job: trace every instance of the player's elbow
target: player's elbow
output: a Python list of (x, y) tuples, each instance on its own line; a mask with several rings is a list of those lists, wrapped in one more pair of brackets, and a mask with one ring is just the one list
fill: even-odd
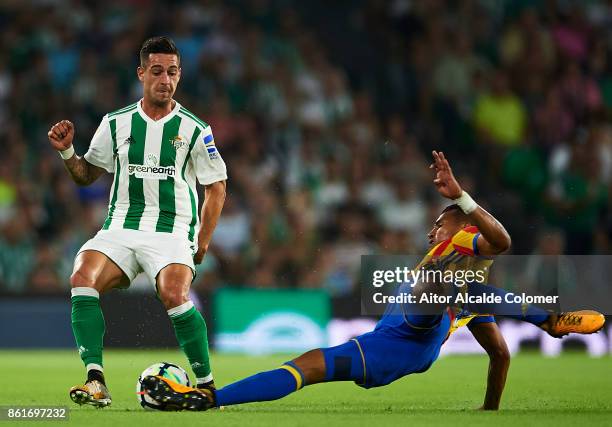
[(498, 255), (503, 253), (509, 250), (511, 246), (511, 239), (509, 234), (507, 233), (503, 233), (497, 240), (493, 248), (494, 255)]
[(78, 186), (83, 187), (89, 186), (93, 181), (87, 178), (81, 177), (73, 176), (73, 180)]
[(218, 200), (225, 200), (226, 194), (226, 180), (222, 181), (218, 181), (208, 185), (205, 188), (206, 197), (212, 197)]
[(498, 253), (502, 253), (505, 252), (509, 250), (511, 246), (511, 239), (509, 235), (510, 234), (505, 233), (505, 235), (501, 242), (501, 243), (498, 249), (499, 249), (500, 252)]

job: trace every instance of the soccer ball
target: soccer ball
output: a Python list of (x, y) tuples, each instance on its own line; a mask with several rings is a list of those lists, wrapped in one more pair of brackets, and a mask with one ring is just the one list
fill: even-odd
[(137, 398), (140, 404), (144, 409), (163, 410), (165, 405), (154, 400), (144, 393), (144, 388), (142, 384), (143, 379), (148, 376), (162, 376), (180, 384), (187, 386), (192, 386), (187, 372), (179, 366), (175, 364), (164, 362), (160, 362), (150, 366), (143, 371), (139, 377), (136, 386)]

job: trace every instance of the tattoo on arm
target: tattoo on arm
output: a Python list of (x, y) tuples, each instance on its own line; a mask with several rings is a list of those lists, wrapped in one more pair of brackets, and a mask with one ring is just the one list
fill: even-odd
[(82, 157), (78, 157), (76, 154), (69, 159), (64, 161), (65, 166), (75, 183), (82, 186), (87, 186), (94, 182), (104, 171), (103, 169), (90, 164)]

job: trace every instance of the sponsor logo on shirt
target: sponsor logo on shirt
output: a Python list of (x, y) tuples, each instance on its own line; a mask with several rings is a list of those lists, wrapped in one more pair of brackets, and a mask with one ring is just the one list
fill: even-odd
[(158, 164), (158, 159), (156, 155), (151, 153), (149, 154), (148, 154), (145, 160), (146, 165), (149, 166), (157, 166)]
[(159, 166), (159, 160), (155, 154), (148, 154), (145, 159), (145, 165), (133, 164), (128, 164), (128, 171), (129, 175), (133, 175), (137, 178), (144, 179), (165, 180), (169, 177), (174, 177), (176, 173), (176, 170), (174, 166)]
[(133, 175), (137, 178), (144, 179), (165, 180), (169, 177), (174, 177), (176, 173), (175, 166), (149, 166), (134, 164), (128, 164), (128, 171), (129, 175)]

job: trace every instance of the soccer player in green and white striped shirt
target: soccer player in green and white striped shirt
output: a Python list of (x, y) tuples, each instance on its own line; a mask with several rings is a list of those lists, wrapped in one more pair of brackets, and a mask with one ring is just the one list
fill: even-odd
[[(181, 75), (179, 52), (170, 38), (156, 37), (145, 41), (140, 52), (140, 65), (137, 70), (138, 79), (143, 83), (143, 97), (140, 101), (104, 116), (92, 139), (88, 152), (82, 157), (76, 155), (73, 147), (74, 125), (66, 119), (54, 125), (47, 135), (52, 147), (59, 151), (72, 178), (78, 185), (89, 185), (105, 172), (114, 174), (107, 217), (100, 231), (79, 250), (71, 278), (72, 326), (79, 352), (87, 370), (87, 382), (70, 390), (71, 399), (79, 404), (89, 404), (100, 407), (109, 405), (112, 401), (103, 376), (102, 349), (105, 326), (98, 295), (113, 288), (128, 286), (139, 272), (144, 271), (150, 278), (173, 323), (178, 341), (188, 359), (201, 387), (214, 388), (209, 359), (206, 323), (187, 296), (195, 271), (195, 264), (202, 262), (225, 200), (226, 167), (217, 149), (210, 126), (172, 99)], [(199, 217), (196, 181), (205, 187), (205, 200)]]

